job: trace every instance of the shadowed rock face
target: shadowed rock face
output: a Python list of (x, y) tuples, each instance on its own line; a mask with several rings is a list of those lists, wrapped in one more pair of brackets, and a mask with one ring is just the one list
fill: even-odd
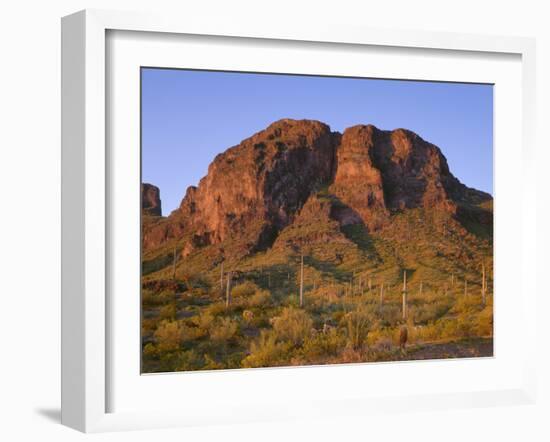
[(161, 207), (160, 192), (157, 186), (145, 183), (141, 184), (141, 188), (142, 210), (144, 214), (155, 216), (162, 216)]
[[(242, 255), (270, 247), (282, 229), (293, 222), (303, 208), (309, 199), (320, 193), (328, 196), (330, 217), (341, 225), (362, 224), (369, 230), (376, 230), (390, 221), (392, 212), (419, 207), (448, 211), (456, 216), (466, 210), (469, 216), (474, 216), (464, 207), (491, 199), (490, 195), (466, 187), (453, 176), (440, 149), (407, 130), (382, 131), (371, 125), (359, 125), (346, 129), (343, 135), (331, 131), (327, 125), (317, 121), (283, 119), (218, 155), (210, 165), (207, 174), (196, 187), (189, 187), (178, 209), (162, 222), (155, 224), (144, 230), (144, 248), (154, 248), (173, 238), (185, 240), (184, 254), (206, 245), (215, 244), (230, 244), (229, 253)], [(142, 191), (145, 211), (157, 207), (160, 215), (160, 201), (157, 188), (150, 186), (157, 190)]]

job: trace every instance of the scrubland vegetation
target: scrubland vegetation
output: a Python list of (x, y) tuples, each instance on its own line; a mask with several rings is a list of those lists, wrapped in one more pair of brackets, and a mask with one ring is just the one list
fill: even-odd
[[(272, 249), (235, 261), (214, 261), (207, 249), (202, 254), (178, 263), (176, 271), (169, 264), (163, 270), (145, 273), (142, 282), (142, 372), (160, 372), (326, 364), (492, 355), (493, 314), (492, 263), (492, 243), (475, 233), (469, 232), (447, 219), (428, 223), (418, 223), (421, 212), (396, 219), (391, 229), (370, 237), (359, 230), (346, 232), (345, 242), (334, 239), (297, 249), (275, 245)], [(297, 236), (309, 237), (324, 226), (298, 226), (292, 228), (298, 231), (282, 232), (281, 239), (290, 241)], [(400, 346), (400, 334), (403, 327), (407, 329), (407, 343)], [(304, 300), (300, 306), (300, 286)], [(413, 240), (411, 223), (416, 226)]]

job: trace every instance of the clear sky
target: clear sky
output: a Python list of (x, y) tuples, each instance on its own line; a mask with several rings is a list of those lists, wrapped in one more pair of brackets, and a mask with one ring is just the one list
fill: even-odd
[(142, 180), (160, 187), (163, 215), (167, 215), (178, 206), (188, 186), (195, 185), (206, 174), (208, 166), (215, 156), (281, 118), (308, 119), (319, 120), (329, 125), (334, 132), (358, 124), (373, 124), (381, 129), (407, 128), (417, 133), (426, 140), (440, 147), (447, 159), (452, 173), (465, 184), (492, 194), (493, 176), (493, 87), (489, 85), (325, 77), (217, 72), (146, 68), (142, 70)]

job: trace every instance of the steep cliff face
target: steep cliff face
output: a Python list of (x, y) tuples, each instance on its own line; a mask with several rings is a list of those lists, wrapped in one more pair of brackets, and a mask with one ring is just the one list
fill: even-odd
[(375, 229), (387, 222), (391, 211), (422, 207), (427, 208), (434, 208), (456, 213), (457, 203), (471, 201), (471, 195), (476, 195), (480, 200), (491, 199), (489, 195), (467, 188), (458, 181), (450, 172), (445, 158), (438, 147), (425, 141), (415, 133), (402, 129), (391, 131), (382, 131), (371, 125), (360, 125), (346, 129), (337, 150), (334, 182), (330, 189), (341, 201), (345, 206), (336, 215), (345, 224), (358, 222), (358, 217), (371, 229)]
[(159, 189), (155, 186), (144, 182), (141, 186), (142, 210), (144, 214), (154, 216), (162, 216), (160, 193)]
[(384, 182), (382, 173), (375, 163), (374, 151), (376, 142), (374, 135), (377, 130), (372, 126), (355, 126), (345, 131), (336, 152), (335, 171), (333, 183), (328, 190), (339, 200), (340, 204), (335, 204), (332, 214), (343, 226), (352, 224), (363, 223), (371, 228), (376, 228), (385, 222), (389, 215), (386, 205), (384, 190)]
[(209, 167), (207, 176), (202, 179), (197, 187), (189, 187), (179, 208), (170, 215), (169, 219), (174, 222), (157, 226), (155, 231), (148, 234), (145, 245), (155, 246), (165, 240), (182, 234), (185, 230), (194, 232), (190, 241), (196, 246), (221, 243), (228, 240), (238, 244), (242, 251), (259, 250), (270, 245), (281, 228), (289, 224), (298, 210), (313, 192), (331, 180), (334, 154), (339, 136), (332, 133), (327, 125), (316, 121), (285, 120), (279, 121), (216, 157)]
[[(308, 213), (313, 220), (316, 208), (341, 226), (360, 224), (368, 231), (379, 229), (391, 221), (392, 212), (415, 208), (426, 208), (445, 211), (459, 217), (492, 222), (492, 215), (470, 207), (491, 199), (490, 195), (466, 187), (451, 174), (446, 160), (439, 148), (407, 130), (382, 131), (371, 125), (359, 125), (346, 129), (343, 135), (331, 131), (327, 125), (317, 121), (284, 119), (274, 123), (267, 128), (217, 156), (209, 167), (208, 173), (197, 186), (189, 188), (178, 209), (165, 219), (145, 229), (143, 239), (144, 249), (157, 247), (175, 238), (184, 242), (183, 255), (207, 245), (223, 245), (226, 253), (243, 255), (270, 247), (281, 231), (297, 219), (303, 224)], [(143, 209), (157, 213), (153, 191), (147, 191)], [(160, 215), (160, 198), (157, 209)], [(322, 194), (323, 200), (316, 199)]]

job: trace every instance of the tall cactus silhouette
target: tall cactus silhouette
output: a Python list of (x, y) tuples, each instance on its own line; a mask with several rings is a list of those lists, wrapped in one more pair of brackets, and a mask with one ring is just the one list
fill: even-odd
[(483, 261), (482, 266), (482, 302), (484, 306), (486, 303), (486, 275), (485, 264)]
[(300, 301), (300, 307), (303, 307), (303, 288), (304, 274), (303, 255), (304, 254), (301, 254), (300, 273), (300, 289), (299, 293)]
[(173, 253), (173, 264), (172, 275), (172, 279), (176, 280), (176, 274), (177, 256), (177, 250), (176, 246), (174, 246)]
[(223, 284), (224, 268), (224, 262), (222, 259), (221, 263), (220, 274), (220, 290), (221, 294), (223, 294), (223, 290), (224, 286)]
[(227, 275), (226, 295), (226, 307), (229, 307), (231, 303), (231, 279), (232, 277), (231, 272), (228, 272)]
[(407, 317), (407, 281), (406, 270), (404, 270), (403, 273), (403, 279), (402, 300), (402, 315), (404, 321)]

